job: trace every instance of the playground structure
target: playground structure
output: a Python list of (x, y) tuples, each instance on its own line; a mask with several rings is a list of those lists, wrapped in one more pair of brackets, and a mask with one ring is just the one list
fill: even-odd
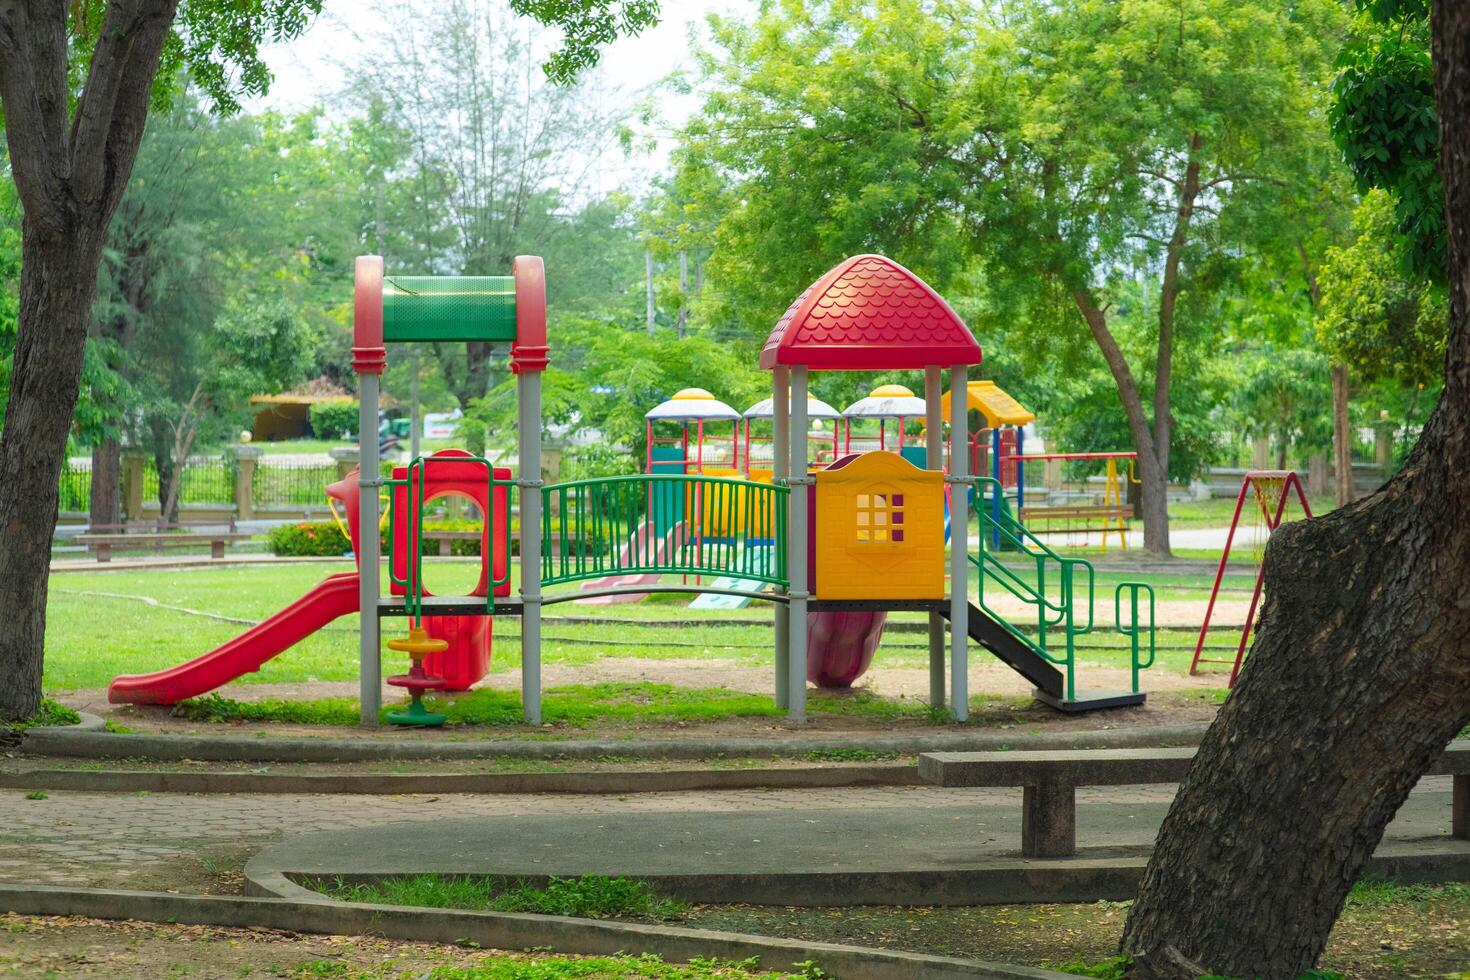
[[(160, 674), (116, 678), (110, 700), (168, 704), (198, 694), (252, 670), (335, 617), (362, 609), (359, 649), (362, 723), (377, 724), (381, 705), (381, 623), (406, 620), (407, 636), (388, 645), (411, 656), (411, 669), (389, 681), (412, 692), (413, 704), (395, 720), (433, 724), (417, 700), (423, 689), (467, 689), (489, 666), (494, 616), (521, 617), (521, 708), (528, 724), (541, 721), (540, 613), (545, 605), (663, 592), (702, 593), (775, 603), (775, 698), (794, 720), (805, 718), (807, 682), (839, 687), (851, 684), (870, 664), (889, 611), (928, 614), (930, 704), (968, 717), (968, 645), (973, 640), (1033, 683), (1037, 698), (1064, 712), (1140, 703), (1141, 638), (1154, 628), (1140, 619), (1136, 587), (1130, 624), (1135, 682), (1132, 691), (1088, 692), (1075, 685), (1075, 640), (1093, 629), (1093, 571), (1088, 561), (1058, 555), (1010, 515), (975, 505), (1002, 491), (999, 478), (980, 478), (981, 492), (973, 494), (967, 399), (951, 403), (947, 454), (941, 413), (942, 373), (949, 370), (951, 389), (970, 390), (966, 374), (982, 355), (968, 327), (925, 282), (887, 257), (860, 254), (837, 265), (805, 291), (776, 323), (759, 360), (772, 377), (771, 472), (739, 469), (743, 416), (700, 389), (686, 390), (650, 414), (645, 474), (542, 484), (540, 376), (548, 361), (544, 271), (539, 258), (521, 256), (507, 277), (386, 276), (381, 257), (361, 256), (356, 264), (353, 349), (364, 429), (377, 417), (378, 380), (386, 361), (385, 342), (508, 341), (518, 397), (518, 475), (455, 449), (417, 458), (383, 476), (374, 442), (364, 443), (358, 473), (328, 490), (345, 507), (359, 572), (331, 577), (287, 610), (213, 652)], [(827, 465), (810, 463), (809, 373), (814, 370), (923, 371), (924, 445), (911, 447), (847, 454)], [(467, 497), (483, 517), (479, 584), (466, 595), (437, 596), (424, 586), (424, 506), (442, 496)], [(705, 421), (731, 422), (730, 460), (704, 453)], [(653, 423), (680, 422), (680, 436), (656, 442)], [(383, 496), (388, 507), (386, 556), (377, 530)], [(512, 533), (518, 533), (518, 582), (512, 584)], [(378, 570), (387, 558), (389, 594), (380, 596)], [(970, 516), (978, 519), (979, 549), (971, 550)], [(1018, 619), (1000, 608), (1018, 603), (1027, 611)], [(972, 571), (979, 597), (970, 599)]]
[(1255, 560), (1255, 579), (1252, 597), (1233, 658), (1212, 658), (1203, 655), (1213, 613), (1248, 497), (1253, 497), (1255, 505), (1250, 512), (1254, 516), (1253, 527), (1262, 532), (1267, 540), (1282, 523), (1290, 519), (1288, 507), (1293, 491), (1301, 510), (1300, 517), (1312, 518), (1307, 496), (1297, 473), (1288, 471), (1249, 471), (1244, 476), (1191, 663), (1190, 675), (1197, 674), (1201, 663), (1231, 665), (1228, 687), (1233, 689), (1240, 672), (1248, 647), (1263, 586), (1263, 557), (1265, 544), (1260, 533), (1252, 534), (1251, 545)]

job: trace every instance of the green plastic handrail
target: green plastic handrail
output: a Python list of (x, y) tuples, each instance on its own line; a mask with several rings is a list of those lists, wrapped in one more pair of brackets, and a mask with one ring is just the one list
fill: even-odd
[[(1116, 632), (1130, 638), (1133, 693), (1137, 693), (1139, 689), (1139, 671), (1154, 666), (1156, 655), (1155, 600), (1154, 589), (1145, 582), (1125, 581), (1118, 584), (1115, 590), (1114, 628)], [(1140, 661), (1140, 643), (1141, 633), (1139, 615), (1140, 592), (1148, 592), (1148, 659), (1146, 663)], [(1124, 629), (1121, 613), (1121, 599), (1125, 590), (1130, 591), (1131, 616), (1128, 627)]]
[[(732, 576), (787, 586), (785, 513), (782, 498), (790, 494), (787, 487), (723, 477), (673, 474), (640, 474), (572, 481), (543, 487), (543, 585), (553, 585), (619, 574), (666, 574)], [(669, 532), (676, 534), (660, 557), (660, 550)], [(704, 532), (710, 524), (719, 531), (715, 536)]]

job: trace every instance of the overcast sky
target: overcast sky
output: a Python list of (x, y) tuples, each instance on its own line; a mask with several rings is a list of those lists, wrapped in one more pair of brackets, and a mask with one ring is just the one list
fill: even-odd
[[(344, 66), (371, 58), (387, 48), (378, 40), (388, 28), (380, 12), (353, 0), (328, 0), (325, 12), (304, 36), (290, 44), (267, 47), (263, 53), (276, 78), (268, 96), (247, 103), (247, 109), (300, 110), (318, 102), (329, 101), (342, 90), (345, 82)], [(598, 78), (630, 105), (639, 95), (676, 70), (693, 66), (688, 54), (690, 29), (702, 31), (705, 16), (711, 12), (753, 12), (756, 5), (750, 0), (664, 0), (662, 23), (638, 37), (621, 39), (604, 50)], [(629, 160), (618, 147), (610, 148), (591, 170), (599, 175), (597, 191), (603, 193), (622, 187), (637, 191), (648, 176), (661, 170), (669, 148), (666, 140), (654, 154)], [(669, 128), (679, 125), (698, 104), (692, 96), (681, 97), (665, 94), (661, 99), (660, 113)]]

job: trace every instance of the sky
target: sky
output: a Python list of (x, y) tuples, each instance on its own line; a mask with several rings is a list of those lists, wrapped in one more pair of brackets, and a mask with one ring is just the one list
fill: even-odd
[[(288, 44), (268, 46), (262, 53), (276, 78), (267, 96), (246, 102), (247, 111), (270, 109), (286, 112), (304, 109), (318, 102), (329, 102), (345, 87), (346, 67), (386, 49), (380, 39), (389, 26), (375, 6), (349, 0), (328, 0), (324, 13), (303, 36)], [(629, 105), (675, 70), (691, 68), (690, 31), (702, 34), (704, 18), (711, 13), (752, 13), (756, 4), (746, 0), (664, 0), (662, 22), (638, 37), (623, 38), (605, 48), (595, 81), (617, 91), (616, 99)], [(654, 151), (630, 159), (616, 146), (606, 149), (591, 170), (600, 186), (586, 188), (596, 194), (621, 188), (639, 190), (650, 175), (662, 172), (672, 141), (663, 137)], [(665, 93), (660, 98), (661, 134), (671, 131), (697, 107), (697, 96)]]

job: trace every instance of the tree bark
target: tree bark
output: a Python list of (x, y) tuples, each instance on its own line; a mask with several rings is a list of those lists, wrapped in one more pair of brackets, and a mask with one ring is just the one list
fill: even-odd
[(1290, 980), (1314, 964), (1352, 886), (1405, 798), (1452, 738), (1470, 722), (1470, 608), (1462, 599), (1470, 569), (1470, 77), (1470, 6), (1438, 0), (1433, 7), (1434, 60), (1448, 229), (1450, 326), (1444, 394), (1402, 472), (1379, 492), (1320, 518), (1285, 525), (1270, 539), (1265, 559), (1265, 599), (1252, 652), (1235, 690), (1213, 723), (1169, 812), (1125, 928), (1121, 948), (1134, 956), (1137, 976), (1194, 977), (1196, 973), (1167, 963), (1192, 960), (1220, 974)]
[(0, 443), (0, 595), (0, 721), (31, 717), (40, 703), (50, 545), (57, 517), (58, 479), (79, 387), (84, 346), (105, 234), (131, 172), (143, 130), (154, 79), (178, 0), (113, 0), (106, 9), (85, 83), (73, 109), (68, 78), (67, 4), (37, 0), (0, 3), (0, 95), (13, 177), (22, 206), (22, 264), (18, 325), (10, 391)]
[(1333, 413), (1333, 437), (1336, 501), (1339, 508), (1353, 502), (1355, 494), (1352, 466), (1352, 439), (1349, 415), (1349, 393), (1347, 369), (1345, 365), (1333, 364), (1331, 370)]
[(1107, 325), (1106, 314), (1085, 290), (1078, 290), (1074, 295), (1074, 300), (1087, 323), (1114, 378), (1137, 455), (1140, 501), (1139, 508), (1144, 526), (1144, 546), (1150, 553), (1166, 557), (1171, 555), (1167, 507), (1167, 469), (1158, 456), (1153, 433), (1150, 429), (1139, 389), (1125, 357)]
[(118, 439), (106, 438), (93, 450), (89, 502), (89, 524), (93, 527), (121, 524), (121, 447)]

